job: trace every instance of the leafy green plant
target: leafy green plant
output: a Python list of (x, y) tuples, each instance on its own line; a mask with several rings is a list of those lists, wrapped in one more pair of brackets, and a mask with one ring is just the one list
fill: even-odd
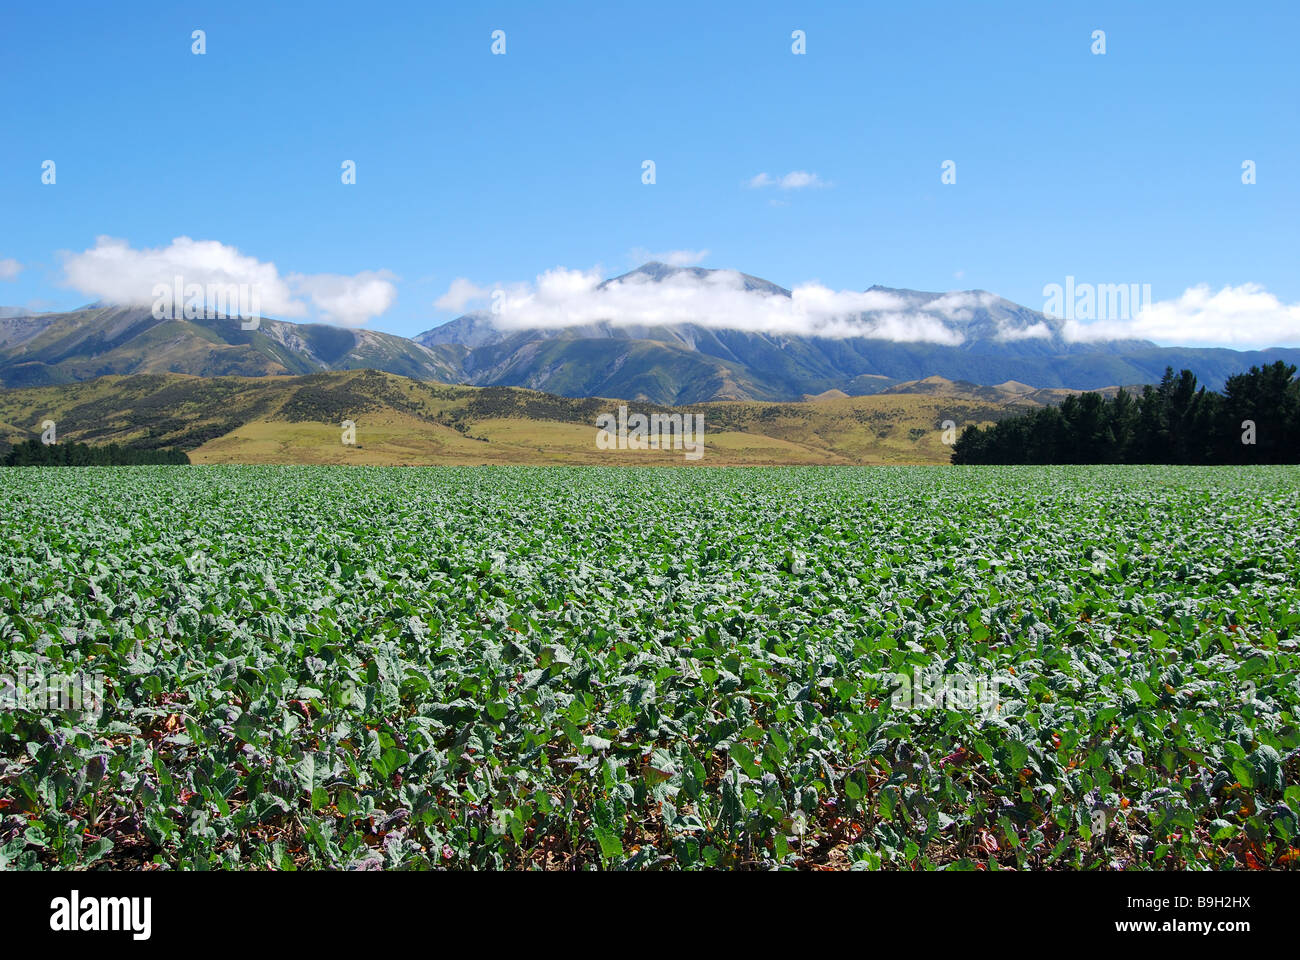
[[(1297, 764), (1300, 476), (1293, 468), (1049, 467), (736, 470), (197, 467), (0, 471), (0, 671), (94, 672), (104, 677), (105, 709), (97, 716), (19, 706), (0, 711), (0, 868), (95, 867), (432, 869), (1229, 869), (1294, 866), (1300, 810)], [(996, 710), (899, 704), (895, 677), (916, 672), (999, 678)]]

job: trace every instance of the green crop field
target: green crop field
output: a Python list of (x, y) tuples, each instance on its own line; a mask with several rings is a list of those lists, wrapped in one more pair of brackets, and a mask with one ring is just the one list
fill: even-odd
[[(1051, 467), (733, 469), (133, 467), (12, 469), (0, 472), (0, 666), (10, 703), (0, 713), (0, 867), (678, 869), (1257, 869), (1295, 866), (1300, 802), (1297, 635), (1300, 631), (1300, 470), (1293, 468)], [(101, 709), (49, 710), (19, 680), (37, 675), (102, 679)]]

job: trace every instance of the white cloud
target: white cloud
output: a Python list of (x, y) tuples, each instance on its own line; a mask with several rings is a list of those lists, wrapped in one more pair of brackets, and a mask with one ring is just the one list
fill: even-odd
[(488, 288), (478, 286), (467, 279), (459, 277), (453, 280), (447, 292), (437, 299), (433, 305), (439, 309), (460, 311), (470, 302), (486, 299), (491, 294)]
[(706, 260), (710, 253), (709, 249), (691, 250), (675, 250), (658, 253), (654, 253), (642, 248), (635, 248), (630, 254), (630, 260), (635, 264), (641, 264), (652, 261), (657, 261), (676, 267), (695, 266)]
[(196, 284), (206, 289), (240, 287), (255, 291), (261, 315), (293, 319), (314, 316), (324, 321), (357, 327), (387, 310), (396, 297), (395, 277), (387, 271), (364, 271), (353, 276), (293, 273), (283, 277), (274, 263), (261, 261), (221, 242), (178, 237), (165, 247), (135, 249), (125, 240), (101, 235), (93, 248), (77, 253), (63, 252), (64, 282), (83, 293), (111, 303), (142, 306), (153, 305), (155, 285), (173, 285), (178, 276), (184, 286)]
[(743, 275), (733, 271), (713, 271), (701, 277), (685, 272), (657, 281), (637, 273), (602, 285), (600, 272), (558, 268), (539, 275), (534, 283), (500, 288), (499, 312), (492, 315), (493, 322), (504, 329), (559, 328), (605, 321), (621, 326), (648, 326), (690, 323), (710, 327), (776, 334), (877, 338), (903, 342), (929, 342), (958, 346), (965, 337), (948, 323), (965, 317), (984, 295), (954, 294), (926, 303), (884, 291), (836, 291), (817, 283), (799, 285), (790, 296), (758, 290), (745, 290)]
[(772, 186), (785, 190), (801, 189), (811, 187), (828, 187), (833, 184), (823, 180), (815, 173), (800, 170), (790, 172), (782, 176), (774, 177), (765, 172), (759, 173), (747, 182), (748, 187), (756, 189)]
[(817, 174), (803, 171), (794, 171), (782, 177), (779, 185), (783, 189), (801, 189), (807, 187), (817, 187), (829, 185), (820, 179)]
[(10, 258), (0, 258), (0, 280), (11, 280), (16, 278), (24, 268), (17, 260)]
[(113, 303), (144, 306), (154, 303), (153, 287), (158, 284), (171, 285), (179, 275), (183, 284), (214, 285), (248, 285), (258, 291), (263, 311), (269, 315), (297, 317), (306, 315), (306, 306), (295, 297), (273, 263), (264, 263), (218, 241), (198, 241), (179, 236), (167, 247), (136, 250), (125, 240), (100, 235), (93, 248), (79, 253), (63, 253), (65, 283), (83, 293)]
[(997, 335), (997, 339), (1001, 341), (1013, 341), (1029, 339), (1051, 339), (1053, 330), (1045, 323), (1041, 321), (1022, 328), (1017, 328), (1006, 322), (1000, 323)]
[(982, 291), (957, 291), (944, 294), (924, 304), (926, 311), (939, 314), (946, 319), (953, 321), (967, 321), (973, 318), (974, 310), (992, 307), (1000, 298), (995, 295)]
[(396, 298), (395, 276), (388, 270), (364, 271), (352, 276), (329, 274), (302, 275), (294, 273), (287, 278), (296, 291), (309, 297), (323, 321), (350, 327), (358, 327), (387, 311)]
[(1258, 346), (1280, 346), (1300, 343), (1300, 304), (1285, 304), (1258, 284), (1248, 283), (1236, 287), (1226, 286), (1215, 293), (1205, 284), (1186, 289), (1178, 298), (1146, 304), (1130, 319), (1084, 322), (1066, 321), (1064, 333), (1068, 339), (1083, 341), (1132, 338), (1149, 340), (1163, 344), (1216, 344), (1235, 347)]

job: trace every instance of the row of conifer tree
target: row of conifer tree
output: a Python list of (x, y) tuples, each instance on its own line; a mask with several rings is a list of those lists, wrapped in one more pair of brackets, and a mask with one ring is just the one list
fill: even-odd
[(1159, 385), (1148, 385), (1138, 394), (1122, 389), (1111, 399), (1094, 392), (1070, 396), (1058, 406), (1046, 407), (1002, 420), (990, 427), (968, 427), (953, 446), (953, 464), (1093, 464), (1118, 463), (1203, 464), (1300, 463), (1300, 379), (1296, 379), (1296, 366), (1279, 361), (1228, 378), (1221, 393), (1205, 389), (1188, 369), (1176, 374), (1168, 367)]

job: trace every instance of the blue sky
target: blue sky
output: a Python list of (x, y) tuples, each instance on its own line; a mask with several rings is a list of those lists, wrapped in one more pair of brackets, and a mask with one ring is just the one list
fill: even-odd
[[(66, 309), (97, 297), (69, 286), (62, 251), (80, 255), (108, 235), (132, 252), (167, 247), (178, 237), (217, 242), (286, 276), (366, 276), (392, 288), (368, 326), (410, 336), (458, 313), (434, 305), (458, 277), (484, 287), (531, 280), (556, 267), (618, 275), (647, 253), (706, 250), (701, 265), (739, 269), (790, 287), (815, 281), (833, 290), (858, 291), (874, 283), (927, 290), (988, 289), (1038, 310), (1049, 282), (1149, 283), (1155, 300), (1173, 300), (1195, 287), (1257, 287), (1275, 300), (1272, 337), (1300, 303), (1300, 79), (1292, 46), (1300, 26), (1300, 3), (1045, 3), (771, 4), (757, 3), (499, 4), (61, 3), (6, 5), (0, 23), (0, 303)], [(750, 186), (799, 172), (817, 177), (808, 187)], [(341, 161), (356, 161), (356, 184), (341, 184)], [(306, 318), (321, 318), (321, 303), (301, 293)], [(490, 53), (495, 29), (506, 31), (506, 56)], [(206, 31), (206, 54), (191, 53), (193, 29)], [(807, 54), (791, 53), (794, 29), (806, 31)], [(41, 184), (44, 160), (57, 162), (56, 184)], [(1092, 54), (1092, 31), (1106, 31), (1106, 54)], [(941, 184), (943, 161), (956, 162), (957, 183)], [(1255, 161), (1257, 183), (1241, 183), (1243, 160)], [(642, 161), (655, 161), (656, 183), (642, 184)]]

